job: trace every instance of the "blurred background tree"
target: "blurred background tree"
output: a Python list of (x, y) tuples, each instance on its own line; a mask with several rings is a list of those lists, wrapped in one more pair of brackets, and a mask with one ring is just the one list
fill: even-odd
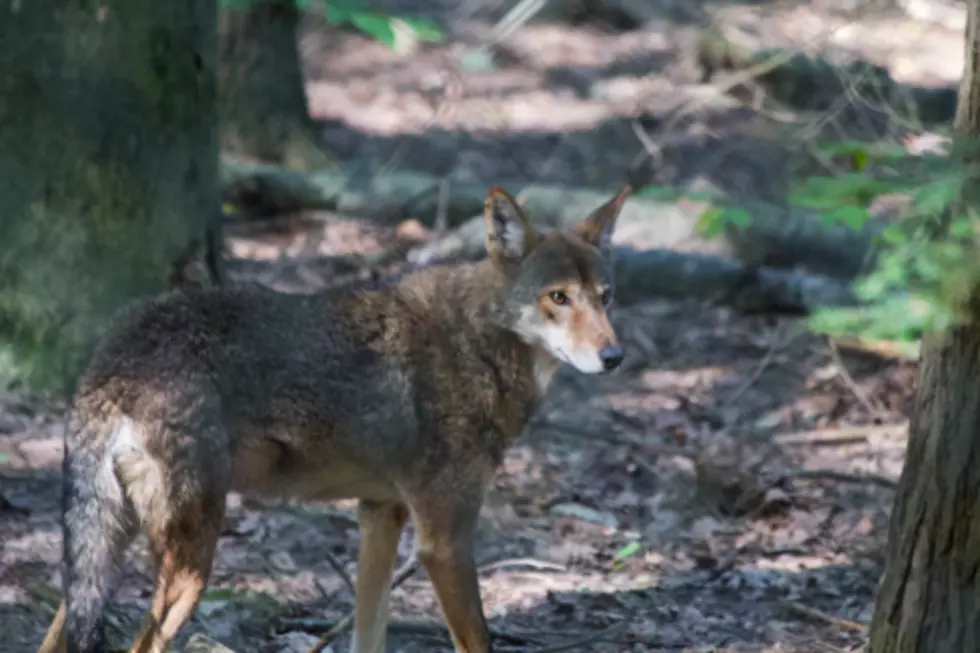
[(307, 98), (297, 49), (296, 34), (300, 12), (294, 0), (224, 0), (219, 9), (219, 49), (218, 85), (222, 152), (282, 164), (301, 170), (317, 169), (330, 164), (330, 158), (320, 144), (307, 109)]
[(113, 312), (132, 298), (166, 290), (180, 261), (205, 242), (209, 218), (219, 211), (217, 115), (215, 78), (217, 48), (216, 11), (214, 0), (178, 0), (148, 3), (120, 1), (66, 3), (49, 0), (5, 3), (0, 10), (0, 193), (4, 217), (0, 221), (0, 375), (8, 382), (14, 378), (36, 389), (67, 391), (84, 364), (93, 341)]

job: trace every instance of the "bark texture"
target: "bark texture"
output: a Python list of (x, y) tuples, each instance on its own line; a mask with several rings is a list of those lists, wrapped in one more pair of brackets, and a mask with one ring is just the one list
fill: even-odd
[(331, 160), (321, 148), (308, 114), (307, 101), (296, 41), (298, 13), (294, 0), (266, 0), (253, 3), (246, 9), (221, 9), (219, 15), (220, 53), (219, 62), (219, 98), (222, 151), (268, 162), (281, 163), (291, 168), (306, 171), (328, 166)]
[[(944, 333), (931, 334), (924, 342), (914, 413), (910, 425), (908, 451), (891, 520), (885, 570), (878, 592), (870, 636), (869, 653), (972, 653), (980, 649), (980, 430), (980, 307), (975, 300), (968, 323)], [(960, 90), (955, 127), (960, 140), (973, 142), (980, 133), (980, 42), (977, 31), (978, 1), (970, 0), (968, 12), (966, 65)]]
[(0, 3), (0, 199), (4, 210), (0, 222), (0, 384), (16, 378), (39, 390), (69, 391), (86, 360), (95, 338), (115, 311), (132, 298), (166, 289), (175, 262), (206, 241), (209, 222), (221, 207), (217, 181), (217, 117), (215, 105), (216, 7), (213, 0), (175, 0), (145, 3), (111, 0), (66, 3), (50, 0)]

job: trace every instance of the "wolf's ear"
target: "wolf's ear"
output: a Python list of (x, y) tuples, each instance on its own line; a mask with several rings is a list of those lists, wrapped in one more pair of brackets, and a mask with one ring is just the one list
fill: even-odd
[(488, 193), (484, 205), (484, 211), (486, 235), (486, 248), (491, 259), (498, 266), (508, 262), (518, 262), (529, 252), (536, 242), (537, 235), (521, 208), (510, 194), (499, 186), (494, 186)]
[(622, 207), (632, 190), (630, 184), (624, 184), (615, 197), (595, 210), (581, 223), (576, 228), (576, 233), (583, 239), (599, 248), (606, 254), (610, 254), (612, 246), (611, 242), (617, 219)]

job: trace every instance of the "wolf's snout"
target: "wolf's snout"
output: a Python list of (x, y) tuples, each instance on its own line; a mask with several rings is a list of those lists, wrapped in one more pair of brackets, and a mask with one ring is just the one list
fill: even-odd
[(609, 345), (600, 350), (599, 357), (605, 371), (610, 371), (615, 369), (622, 363), (624, 356), (622, 348), (618, 345)]

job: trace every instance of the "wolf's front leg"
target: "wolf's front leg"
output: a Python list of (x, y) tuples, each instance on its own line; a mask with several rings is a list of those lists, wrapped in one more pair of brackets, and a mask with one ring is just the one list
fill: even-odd
[(383, 503), (364, 500), (359, 502), (358, 517), (361, 540), (356, 574), (355, 621), (352, 648), (353, 653), (386, 653), (386, 640), (390, 584), (396, 558), (398, 541), (408, 518), (408, 509), (400, 503)]
[(488, 628), (484, 617), (476, 567), (473, 555), (473, 538), (480, 507), (480, 500), (466, 499), (463, 495), (475, 496), (467, 492), (459, 493), (431, 494), (425, 497), (414, 497), (412, 509), (417, 531), (419, 560), (426, 569), (434, 588), (446, 619), (455, 648), (460, 653), (493, 653)]

